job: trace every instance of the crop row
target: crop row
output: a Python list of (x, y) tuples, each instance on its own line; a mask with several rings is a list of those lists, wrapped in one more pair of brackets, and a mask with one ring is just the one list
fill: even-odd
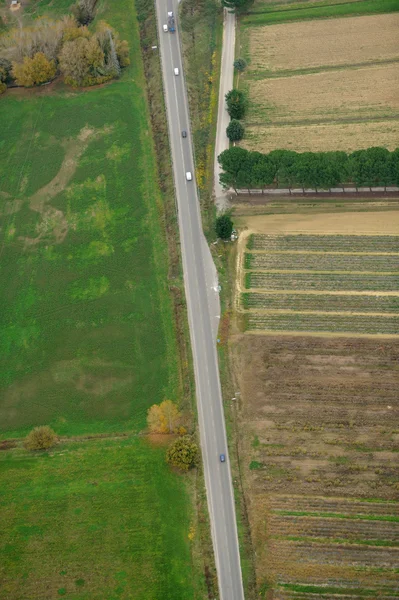
[(271, 510), (289, 510), (302, 511), (306, 517), (306, 512), (335, 513), (351, 515), (355, 514), (360, 515), (386, 515), (399, 516), (399, 502), (370, 501), (354, 500), (348, 500), (339, 498), (329, 497), (295, 496), (289, 495), (271, 495), (269, 502)]
[(328, 564), (340, 564), (344, 563), (362, 566), (394, 568), (398, 566), (398, 550), (378, 547), (358, 546), (347, 546), (325, 545), (321, 544), (313, 545), (305, 543), (279, 542), (279, 548), (280, 552), (286, 551), (286, 556), (294, 550), (297, 561), (309, 563)]
[(294, 253), (290, 254), (270, 253), (257, 253), (253, 254), (247, 253), (245, 256), (245, 269), (254, 269), (301, 270), (332, 271), (363, 271), (382, 272), (399, 271), (399, 255), (379, 255), (367, 254), (361, 255), (339, 254), (328, 254)]
[(375, 312), (382, 313), (399, 311), (399, 296), (356, 295), (308, 294), (284, 294), (247, 292), (242, 294), (242, 304), (245, 309), (258, 308), (272, 310), (316, 311), (332, 312), (337, 311), (362, 312)]
[(352, 520), (327, 518), (286, 516), (274, 515), (270, 518), (269, 525), (270, 533), (274, 535), (285, 536), (302, 536), (311, 537), (348, 539), (350, 541), (355, 539), (360, 540), (380, 540), (399, 541), (399, 523), (391, 522), (359, 520), (360, 521)]
[(288, 314), (270, 314), (248, 313), (245, 315), (247, 329), (252, 330), (289, 331), (316, 332), (337, 332), (383, 334), (392, 334), (399, 335), (399, 315), (395, 317), (364, 316), (354, 315), (345, 316), (341, 315), (329, 315), (304, 313)]
[(393, 236), (389, 235), (385, 236), (349, 235), (277, 235), (253, 234), (248, 238), (247, 248), (261, 250), (296, 250), (309, 251), (311, 250), (345, 252), (399, 252), (399, 236)]
[(262, 288), (268, 290), (291, 290), (342, 291), (399, 291), (399, 275), (386, 275), (382, 274), (370, 275), (341, 274), (293, 273), (273, 273), (252, 271), (246, 273), (245, 282), (246, 288)]

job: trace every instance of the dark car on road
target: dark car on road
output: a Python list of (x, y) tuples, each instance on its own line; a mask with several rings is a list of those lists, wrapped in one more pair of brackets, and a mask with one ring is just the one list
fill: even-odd
[(185, 138), (187, 137), (187, 132), (186, 130), (182, 130), (182, 137)]
[(225, 462), (226, 459), (224, 454), (221, 454), (220, 457), (220, 462)]

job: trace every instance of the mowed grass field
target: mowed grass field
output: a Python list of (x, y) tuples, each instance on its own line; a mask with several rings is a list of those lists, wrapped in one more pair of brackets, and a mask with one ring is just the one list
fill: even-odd
[[(238, 260), (240, 280), (237, 293), (237, 307), (242, 316), (242, 326), (248, 331), (308, 332), (318, 335), (340, 334), (363, 335), (399, 335), (399, 235), (390, 235), (388, 231), (397, 232), (399, 211), (389, 213), (374, 213), (376, 221), (385, 223), (387, 235), (377, 235), (367, 231), (367, 224), (373, 217), (373, 213), (354, 213), (335, 214), (335, 222), (329, 223), (329, 214), (324, 215), (325, 222), (323, 231), (306, 233), (306, 216), (297, 214), (297, 232), (293, 231), (296, 215), (291, 215), (290, 233), (277, 233), (278, 225), (270, 218), (268, 232), (268, 218), (263, 216), (262, 227), (265, 233), (250, 233), (249, 228), (244, 235), (240, 245), (241, 253)], [(344, 234), (339, 233), (339, 224), (345, 221), (347, 230)], [(308, 216), (308, 227), (314, 230), (313, 216)], [(256, 216), (251, 221), (256, 226)]]
[(99, 17), (108, 19), (131, 44), (132, 65), (118, 82), (83, 92), (65, 88), (59, 83), (40, 90), (8, 92), (1, 101), (2, 124), (0, 158), (1, 198), (1, 323), (0, 428), (3, 436), (24, 434), (32, 426), (45, 423), (55, 426), (59, 433), (68, 434), (143, 428), (148, 406), (178, 393), (178, 372), (176, 343), (168, 280), (167, 246), (162, 223), (162, 201), (157, 182), (156, 166), (145, 96), (145, 88), (136, 21), (131, 3), (126, 0), (117, 11), (103, 10)]
[(201, 579), (195, 571), (192, 561), (189, 534), (197, 526), (185, 480), (171, 472), (164, 460), (164, 447), (152, 447), (142, 437), (129, 439), (80, 441), (63, 443), (47, 454), (28, 454), (20, 449), (0, 453), (2, 489), (0, 494), (2, 530), (0, 572), (0, 598), (6, 600), (52, 600), (63, 597), (73, 600), (135, 599), (140, 600), (202, 598)]
[[(398, 61), (399, 55), (396, 39), (398, 16), (392, 3), (375, 2), (384, 14), (369, 14), (361, 9), (364, 2), (345, 2), (345, 4), (323, 3), (323, 18), (312, 17), (310, 7), (319, 3), (304, 2), (295, 4), (254, 4), (253, 13), (241, 19), (238, 52), (246, 58), (249, 67), (239, 78), (239, 86), (248, 93), (249, 109), (246, 118), (246, 134), (241, 144), (247, 148), (267, 152), (276, 148), (285, 148), (300, 151), (352, 150), (379, 145), (393, 149), (397, 146), (399, 109), (396, 99), (399, 95)], [(291, 9), (299, 17), (294, 23), (284, 19), (278, 24), (255, 22), (250, 17), (286, 15)], [(333, 19), (325, 17), (339, 16), (337, 9), (350, 10), (343, 18)]]
[[(175, 325), (169, 289), (168, 247), (164, 229), (164, 213), (146, 99), (146, 88), (134, 4), (129, 0), (98, 3), (98, 17), (110, 23), (129, 42), (132, 65), (123, 72), (122, 78), (107, 85), (76, 91), (58, 81), (41, 89), (8, 91), (1, 99), (0, 168), (1, 255), (0, 392), (1, 485), (0, 598), (6, 600), (52, 600), (62, 597), (78, 600), (202, 599), (206, 594), (204, 567), (212, 579), (212, 558), (205, 565), (198, 530), (206, 528), (206, 519), (201, 512), (202, 525), (197, 526), (201, 489), (194, 476), (180, 476), (165, 464), (165, 444), (144, 435), (147, 407), (168, 398), (182, 404)], [(22, 448), (21, 439), (34, 425), (51, 425), (62, 440), (49, 452), (29, 453)], [(70, 5), (45, 1), (26, 6), (25, 19), (44, 14), (59, 14)]]
[(397, 457), (398, 439), (395, 405), (397, 401), (399, 340), (375, 340), (348, 338), (319, 338), (264, 335), (237, 335), (232, 338), (232, 363), (241, 397), (237, 415), (237, 431), (244, 490), (253, 545), (258, 597), (283, 600), (319, 598), (324, 600), (368, 598), (390, 600), (398, 597), (399, 518)]

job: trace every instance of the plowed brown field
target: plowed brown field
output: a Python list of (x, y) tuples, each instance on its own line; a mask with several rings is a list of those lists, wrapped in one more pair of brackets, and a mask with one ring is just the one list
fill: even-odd
[(335, 590), (331, 597), (397, 597), (399, 590), (397, 575), (399, 560), (398, 448), (399, 444), (397, 400), (399, 381), (399, 341), (389, 340), (329, 339), (302, 337), (235, 336), (232, 346), (232, 360), (237, 385), (241, 392), (241, 401), (237, 416), (241, 467), (255, 554), (258, 589), (269, 589), (269, 598), (289, 598), (291, 592), (301, 593), (301, 598), (326, 598), (331, 590)]

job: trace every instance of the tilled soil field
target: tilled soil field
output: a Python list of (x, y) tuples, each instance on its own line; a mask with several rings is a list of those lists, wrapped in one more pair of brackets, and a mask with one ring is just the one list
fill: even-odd
[(398, 471), (399, 429), (398, 424), (399, 340), (263, 336), (246, 334), (235, 336), (232, 341), (232, 358), (237, 388), (241, 393), (237, 416), (241, 470), (252, 537), (259, 595), (270, 600), (291, 598), (302, 599), (399, 598), (399, 538), (399, 475)]

